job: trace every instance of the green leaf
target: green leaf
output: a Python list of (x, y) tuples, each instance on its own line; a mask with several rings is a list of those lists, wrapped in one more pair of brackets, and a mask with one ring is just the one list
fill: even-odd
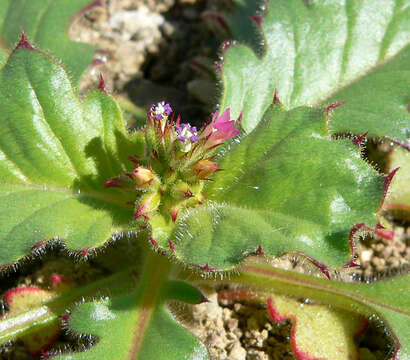
[[(305, 299), (331, 305), (336, 309), (344, 309), (364, 316), (373, 320), (381, 321), (396, 343), (395, 360), (402, 360), (410, 358), (410, 340), (408, 336), (410, 329), (410, 306), (409, 287), (410, 274), (403, 275), (369, 284), (363, 283), (332, 281), (294, 272), (282, 270), (260, 262), (255, 264), (256, 259), (250, 260), (238, 268), (239, 274), (230, 276), (229, 282), (230, 286), (244, 286), (265, 302), (273, 293)], [(198, 284), (209, 284), (210, 281), (198, 281)]]
[(410, 215), (410, 189), (408, 185), (410, 182), (410, 151), (400, 147), (395, 147), (389, 155), (388, 167), (390, 172), (399, 167), (399, 169), (394, 176), (384, 203), (384, 208), (390, 211), (406, 213), (408, 218)]
[(292, 319), (291, 343), (293, 351), (297, 358), (302, 360), (305, 359), (351, 360), (360, 358), (358, 346), (354, 343), (354, 338), (360, 335), (367, 327), (368, 322), (363, 317), (348, 311), (332, 308), (326, 305), (304, 303), (288, 297), (272, 294), (267, 301), (269, 314), (274, 321), (281, 322), (288, 318)]
[(327, 265), (338, 266), (349, 261), (350, 255), (348, 237), (353, 224), (364, 223), (374, 227), (377, 220), (374, 215), (378, 210), (382, 196), (383, 180), (368, 164), (361, 160), (359, 149), (347, 140), (333, 140), (324, 130), (326, 118), (325, 111), (303, 107), (285, 112), (280, 105), (274, 105), (267, 112), (264, 119), (252, 133), (232, 145), (218, 164), (224, 171), (217, 173), (204, 194), (210, 199), (207, 205), (185, 212), (178, 221), (174, 234), (176, 255), (181, 261), (221, 269), (232, 267), (261, 246), (266, 254), (274, 256), (293, 251), (300, 251)]
[(130, 294), (94, 302), (90, 302), (79, 306), (70, 317), (69, 322), (71, 329), (77, 333), (98, 335), (98, 342), (85, 352), (63, 354), (55, 359), (85, 359), (89, 360), (110, 358), (115, 359), (158, 359), (162, 360), (199, 359), (208, 359), (208, 352), (205, 346), (193, 335), (175, 321), (166, 308), (165, 301), (174, 300), (180, 300), (193, 304), (200, 303), (204, 299), (199, 291), (186, 283), (179, 281), (165, 280), (167, 273), (165, 267), (169, 266), (166, 257), (154, 254), (155, 262), (151, 262), (140, 279), (140, 283), (136, 291)]
[(3, 250), (0, 256), (0, 264), (16, 261), (29, 252), (32, 246), (56, 237), (62, 239), (70, 249), (76, 250), (100, 246), (119, 230), (129, 227), (129, 223), (132, 219), (133, 205), (127, 205), (127, 198), (119, 191), (104, 188), (103, 181), (125, 170), (128, 156), (143, 151), (142, 135), (138, 134), (128, 138), (118, 105), (106, 94), (99, 90), (91, 92), (82, 104), (75, 95), (65, 72), (60, 65), (48, 56), (34, 49), (18, 48), (11, 56), (0, 74), (0, 191), (2, 199), (0, 210), (0, 243)]
[(369, 130), (369, 135), (390, 137), (400, 141), (407, 141), (410, 136), (410, 121), (406, 106), (409, 101), (409, 81), (402, 81), (409, 76), (409, 38), (410, 13), (409, 0), (395, 1), (385, 0), (381, 1), (363, 0), (341, 2), (335, 0), (306, 2), (299, 0), (270, 0), (262, 26), (262, 31), (265, 38), (265, 54), (259, 58), (246, 46), (234, 46), (225, 51), (222, 78), (224, 86), (221, 101), (221, 109), (230, 108), (234, 119), (243, 111), (242, 126), (247, 133), (254, 129), (271, 103), (276, 87), (281, 102), (288, 110), (303, 105), (325, 105), (343, 101), (347, 103), (331, 121), (329, 129), (332, 133), (349, 131), (361, 134)]
[(25, 31), (29, 39), (40, 48), (49, 50), (53, 55), (62, 60), (76, 85), (78, 83), (82, 75), (93, 59), (94, 47), (88, 44), (74, 42), (70, 40), (67, 33), (67, 29), (75, 15), (79, 13), (90, 4), (90, 7), (99, 5), (99, 2), (88, 0), (73, 0), (69, 1), (57, 0), (32, 0), (28, 1), (24, 0), (0, 0), (0, 20), (1, 36), (5, 46), (4, 48), (0, 49), (0, 64), (3, 64), (7, 59), (10, 49), (13, 49), (22, 29)]
[[(63, 285), (59, 287), (55, 288), (51, 282), (54, 291), (44, 290), (39, 290), (33, 291), (34, 287), (11, 289), (4, 295), (9, 304), (9, 311), (1, 318), (0, 327), (0, 344), (4, 344), (10, 341), (23, 340), (30, 346), (30, 338), (44, 337), (48, 334), (44, 330), (50, 327), (54, 327), (56, 323), (61, 324), (61, 320), (60, 315), (65, 314), (67, 309), (72, 308), (76, 302), (80, 302), (86, 297), (100, 296), (108, 294), (111, 296), (120, 296), (135, 289), (135, 279), (131, 274), (134, 270), (127, 269), (104, 278), (79, 287)], [(30, 295), (26, 294), (29, 290), (32, 294)]]
[(229, 289), (218, 292), (218, 298), (232, 303), (240, 301), (247, 302), (261, 302), (266, 304), (269, 317), (278, 324), (288, 319), (291, 319), (292, 327), (290, 333), (290, 344), (296, 358), (302, 360), (324, 359), (331, 360), (359, 360), (359, 351), (356, 338), (362, 335), (367, 328), (369, 323), (365, 317), (347, 310), (333, 307), (307, 299), (296, 299), (292, 297), (278, 294), (273, 291), (263, 293), (250, 288), (237, 290)]

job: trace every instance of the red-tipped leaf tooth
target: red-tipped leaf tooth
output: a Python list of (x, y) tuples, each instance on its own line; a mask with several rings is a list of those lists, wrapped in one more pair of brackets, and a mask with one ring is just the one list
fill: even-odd
[(152, 236), (150, 236), (150, 239), (149, 239), (151, 243), (154, 247), (158, 247), (158, 245), (157, 240), (156, 242)]
[(169, 246), (172, 252), (175, 252), (175, 247), (173, 243), (169, 238), (168, 240)]
[(63, 284), (64, 285), (70, 285), (72, 284), (61, 275), (56, 273), (53, 273), (51, 276), (50, 282), (52, 287), (54, 288), (59, 286)]
[(139, 159), (139, 157), (135, 155), (133, 156), (129, 156), (128, 159), (130, 161), (137, 167), (139, 166), (139, 162), (138, 164), (137, 159)]
[(304, 252), (295, 251), (294, 253), (302, 256), (312, 263), (315, 266), (330, 280), (330, 274), (327, 266), (321, 263), (315, 259), (303, 253)]
[[(382, 229), (380, 229), (376, 224), (376, 228), (374, 229), (368, 226), (363, 223), (355, 224), (351, 231), (349, 237), (349, 243), (351, 251), (353, 254), (354, 244), (354, 237), (357, 232), (361, 229), (364, 229), (374, 234), (387, 240), (393, 240), (394, 236), (394, 232), (392, 231), (385, 231)], [(349, 263), (344, 266), (346, 267), (352, 262), (354, 263), (352, 259)]]
[(278, 95), (278, 91), (276, 87), (274, 91), (273, 104), (281, 104), (281, 102)]
[(343, 264), (343, 268), (350, 268), (359, 267), (360, 265), (354, 262), (356, 261), (352, 258), (349, 262), (344, 265)]
[(104, 187), (109, 188), (123, 188), (123, 185), (121, 185), (121, 181), (120, 177), (115, 177), (117, 178), (109, 179), (105, 180), (104, 183)]
[(368, 131), (365, 132), (365, 133), (356, 139), (352, 140), (354, 141), (352, 142), (360, 147), (365, 139), (366, 139), (366, 137), (368, 133)]
[(100, 73), (99, 78), (99, 85), (98, 87), (101, 92), (107, 93), (105, 81), (103, 76), (102, 73)]
[(236, 121), (235, 120), (235, 124), (240, 126), (242, 122), (243, 114), (243, 110), (239, 115)]
[(336, 108), (345, 104), (345, 102), (344, 101), (340, 102), (334, 103), (326, 107), (326, 113), (325, 130), (325, 134), (328, 134), (329, 130), (329, 118), (331, 110), (335, 109)]
[(249, 18), (255, 22), (259, 27), (262, 25), (263, 17), (261, 16), (256, 15), (254, 16), (249, 16)]
[(227, 50), (233, 46), (233, 42), (228, 40), (224, 40), (221, 45), (221, 49), (222, 51), (226, 51)]
[(47, 240), (41, 240), (37, 242), (30, 248), (33, 250), (43, 247), (46, 244)]
[(341, 102), (334, 103), (328, 106), (327, 105), (326, 111), (328, 112), (340, 106), (345, 104), (345, 102), (343, 101)]
[(400, 168), (401, 167), (398, 167), (394, 169), (385, 177), (384, 181), (385, 181), (384, 187), (383, 194), (379, 210), (380, 211), (383, 207), (384, 202), (388, 192), (389, 188), (394, 177), (397, 172)]
[(222, 71), (223, 64), (221, 63), (216, 63), (216, 64), (212, 66), (212, 67), (220, 72)]
[(15, 51), (18, 49), (24, 49), (33, 50), (34, 48), (29, 42), (24, 31), (24, 29), (21, 29), (21, 37), (19, 42), (13, 51)]
[(205, 266), (200, 266), (200, 269), (207, 272), (213, 272), (218, 271), (216, 270), (218, 269), (209, 267), (208, 263), (206, 263)]
[(177, 126), (181, 125), (180, 124), (181, 119), (180, 115), (178, 115), (177, 120), (175, 124)]
[(217, 24), (225, 31), (228, 38), (232, 38), (232, 34), (227, 23), (226, 22), (224, 18), (217, 13), (212, 11), (207, 11), (203, 13), (202, 12), (201, 18), (205, 20), (211, 19), (212, 20), (216, 21)]
[(86, 257), (87, 257), (89, 252), (91, 248), (90, 247), (86, 247), (86, 248), (79, 250), (78, 252), (81, 256), (85, 258)]
[(375, 229), (375, 233), (379, 236), (389, 240), (393, 240), (394, 236), (394, 231), (390, 231), (386, 230), (386, 228), (378, 222), (376, 225)]
[(262, 249), (261, 245), (259, 245), (255, 253), (258, 255), (264, 256), (265, 254)]
[(146, 225), (140, 225), (139, 227), (140, 231), (141, 229), (142, 231), (147, 229), (149, 227)]

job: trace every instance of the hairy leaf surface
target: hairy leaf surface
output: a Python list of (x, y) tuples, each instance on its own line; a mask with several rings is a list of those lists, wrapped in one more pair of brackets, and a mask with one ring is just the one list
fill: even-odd
[(349, 261), (349, 232), (355, 223), (365, 223), (373, 227), (377, 220), (374, 214), (379, 210), (383, 189), (383, 180), (372, 168), (360, 158), (360, 151), (349, 140), (334, 140), (325, 133), (325, 111), (304, 107), (286, 111), (277, 103), (267, 111), (265, 118), (252, 133), (233, 144), (227, 149), (219, 165), (224, 171), (218, 173), (206, 189), (207, 205), (186, 212), (177, 223), (177, 227), (174, 233), (176, 254), (182, 261), (222, 269), (233, 266), (246, 256), (256, 251), (260, 245), (266, 254), (276, 256), (285, 252), (300, 251), (327, 265), (339, 266)]
[(81, 104), (75, 95), (65, 72), (54, 60), (35, 49), (21, 47), (14, 51), (0, 74), (0, 179), (0, 192), (2, 199), (0, 211), (0, 243), (3, 250), (0, 256), (0, 264), (14, 262), (29, 252), (32, 247), (54, 238), (64, 240), (68, 247), (77, 250), (101, 245), (117, 231), (127, 227), (132, 218), (133, 206), (127, 204), (121, 192), (103, 188), (103, 181), (125, 169), (128, 156), (141, 150), (142, 143), (138, 143), (138, 136), (128, 139), (119, 108), (115, 102), (102, 91), (93, 91)]
[(10, 51), (14, 46), (22, 29), (24, 29), (30, 40), (43, 49), (50, 51), (53, 55), (62, 60), (70, 74), (75, 84), (77, 84), (81, 76), (92, 61), (93, 57), (93, 46), (86, 44), (71, 41), (68, 36), (67, 30), (73, 18), (89, 5), (90, 7), (98, 5), (99, 1), (85, 0), (72, 0), (68, 1), (60, 0), (0, 0), (0, 23), (1, 35), (4, 47), (0, 51), (0, 65), (6, 61)]
[[(256, 259), (250, 260), (239, 267), (240, 274), (230, 277), (229, 284), (239, 286), (246, 286), (247, 291), (253, 291), (256, 296), (265, 301), (270, 297), (272, 293), (296, 297), (300, 299), (307, 299), (330, 305), (336, 308), (344, 309), (364, 316), (383, 323), (396, 345), (394, 352), (394, 360), (402, 360), (410, 358), (410, 343), (408, 335), (410, 331), (410, 300), (408, 296), (410, 275), (409, 273), (369, 284), (364, 283), (332, 281), (294, 272), (282, 270), (263, 263), (263, 261), (255, 262)], [(208, 281), (199, 281), (199, 283), (208, 283)]]
[(176, 322), (169, 312), (166, 307), (166, 301), (177, 300), (196, 305), (204, 300), (203, 296), (197, 289), (182, 281), (166, 280), (169, 264), (166, 258), (160, 255), (153, 254), (149, 256), (151, 260), (140, 277), (137, 289), (130, 294), (117, 297), (107, 298), (100, 301), (90, 302), (81, 305), (74, 311), (69, 320), (69, 326), (75, 333), (90, 334), (98, 337), (98, 342), (85, 352), (63, 354), (55, 359), (85, 359), (89, 360), (106, 358), (119, 359), (168, 359), (172, 360), (189, 359), (209, 359), (207, 349), (197, 338)]
[(347, 104), (331, 121), (329, 129), (332, 133), (349, 131), (361, 134), (367, 131), (373, 136), (388, 136), (400, 141), (408, 141), (410, 134), (410, 118), (406, 108), (409, 98), (409, 82), (402, 80), (409, 77), (409, 39), (410, 13), (409, 0), (396, 1), (386, 0), (374, 2), (370, 0), (348, 1), (333, 1), (270, 0), (262, 25), (262, 31), (265, 38), (265, 54), (259, 58), (247, 47), (239, 45), (229, 48), (224, 55), (224, 65), (222, 69), (223, 90), (220, 108), (231, 108), (234, 119), (243, 111), (242, 126), (247, 133), (254, 129), (271, 103), (276, 87), (281, 102), (288, 108), (306, 105), (329, 104), (343, 101)]

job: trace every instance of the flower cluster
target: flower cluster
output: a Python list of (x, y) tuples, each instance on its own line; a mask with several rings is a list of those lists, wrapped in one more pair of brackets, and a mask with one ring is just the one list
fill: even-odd
[[(186, 123), (182, 123), (179, 116), (175, 119), (171, 106), (163, 101), (151, 106), (147, 114), (148, 120), (144, 131), (146, 147), (144, 156), (137, 158), (131, 158), (135, 166), (133, 172), (125, 172), (117, 177), (105, 181), (105, 187), (119, 188), (130, 192), (135, 208), (134, 219), (148, 222), (153, 233), (158, 224), (169, 226), (176, 222), (180, 209), (199, 206), (205, 198), (202, 192), (204, 185), (204, 181), (210, 180), (212, 175), (219, 170), (217, 163), (213, 161), (215, 149), (225, 141), (239, 135), (240, 131), (235, 128), (235, 121), (230, 119), (230, 113), (228, 108), (220, 117), (218, 111), (214, 114), (212, 121), (199, 132), (196, 127)], [(155, 239), (161, 241), (164, 239)]]
[(163, 101), (156, 104), (158, 105), (152, 104), (152, 105), (149, 111), (150, 116), (154, 118), (156, 121), (167, 120), (168, 116), (172, 113), (172, 109), (169, 104)]

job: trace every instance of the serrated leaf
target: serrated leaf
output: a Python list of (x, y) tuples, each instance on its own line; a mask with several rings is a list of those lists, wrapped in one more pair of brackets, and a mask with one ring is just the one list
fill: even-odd
[(175, 321), (166, 308), (165, 302), (171, 300), (178, 300), (193, 304), (200, 303), (204, 299), (197, 289), (182, 281), (166, 280), (168, 263), (166, 258), (154, 254), (150, 257), (156, 261), (150, 262), (139, 281), (139, 285), (135, 292), (118, 297), (82, 304), (74, 311), (69, 320), (69, 326), (76, 333), (91, 334), (98, 337), (98, 342), (85, 352), (62, 354), (55, 359), (101, 359), (105, 358), (116, 359), (157, 359), (161, 360), (200, 359), (208, 359), (208, 352), (204, 345), (193, 335)]
[[(1, 317), (1, 322), (6, 321), (14, 318), (15, 319), (22, 315), (26, 314), (31, 311), (41, 308), (44, 303), (51, 300), (57, 296), (56, 291), (46, 290), (36, 287), (30, 286), (28, 287), (20, 287), (9, 290), (5, 294), (5, 298), (9, 306), (9, 310), (5, 316)], [(39, 355), (49, 347), (56, 339), (59, 335), (61, 330), (61, 319), (56, 317), (50, 321), (46, 321), (41, 324), (41, 331), (37, 333), (29, 333), (26, 335), (21, 337), (21, 339), (29, 351), (34, 356)]]
[(353, 225), (364, 222), (373, 227), (378, 219), (374, 216), (380, 205), (384, 185), (383, 180), (372, 168), (360, 158), (360, 151), (348, 140), (334, 140), (325, 133), (326, 111), (303, 107), (285, 112), (280, 105), (273, 105), (266, 113), (265, 118), (253, 132), (232, 145), (218, 164), (224, 171), (218, 173), (206, 189), (205, 194), (210, 200), (207, 205), (185, 212), (178, 221), (174, 234), (176, 255), (181, 261), (219, 269), (232, 267), (261, 246), (265, 254), (277, 256), (286, 252), (299, 251), (327, 265), (340, 266), (349, 261), (349, 233)]
[[(231, 276), (229, 280), (230, 286), (244, 286), (256, 296), (265, 302), (273, 293), (296, 297), (300, 299), (307, 299), (330, 305), (334, 308), (343, 309), (381, 322), (393, 338), (396, 345), (394, 360), (402, 360), (410, 358), (410, 343), (408, 335), (410, 331), (410, 305), (409, 288), (410, 273), (403, 275), (369, 284), (364, 283), (332, 281), (294, 272), (282, 270), (260, 262), (254, 262), (258, 259), (252, 259), (238, 268), (240, 274)], [(199, 284), (206, 284), (210, 281), (198, 281)], [(337, 357), (330, 357), (334, 354), (326, 354), (332, 359)], [(330, 323), (330, 328), (334, 327)]]
[(133, 208), (119, 191), (104, 188), (103, 181), (125, 170), (128, 155), (137, 153), (143, 149), (142, 137), (137, 134), (128, 138), (118, 105), (106, 94), (99, 90), (91, 92), (82, 104), (75, 95), (65, 72), (53, 59), (34, 49), (19, 47), (11, 56), (1, 72), (0, 79), (0, 190), (2, 198), (0, 214), (0, 243), (3, 250), (0, 256), (0, 264), (17, 261), (38, 243), (57, 238), (64, 240), (69, 248), (75, 250), (99, 246), (109, 239), (115, 232), (128, 226), (132, 216)]
[(31, 40), (38, 46), (51, 52), (53, 56), (61, 59), (72, 77), (75, 84), (77, 84), (81, 76), (92, 61), (93, 57), (94, 47), (90, 45), (71, 41), (68, 36), (67, 29), (75, 15), (92, 3), (97, 6), (100, 2), (89, 0), (73, 0), (69, 1), (57, 0), (32, 0), (28, 1), (24, 0), (2, 0), (0, 3), (0, 19), (1, 37), (5, 46), (0, 51), (0, 64), (3, 64), (7, 59), (10, 49), (13, 49), (22, 28)]
[(225, 51), (222, 72), (224, 87), (221, 102), (221, 110), (230, 107), (234, 118), (243, 112), (242, 125), (246, 133), (254, 129), (271, 103), (276, 87), (281, 102), (289, 109), (302, 105), (328, 104), (343, 101), (347, 104), (331, 121), (329, 129), (332, 133), (349, 131), (361, 134), (367, 131), (374, 136), (387, 136), (400, 141), (407, 141), (410, 136), (410, 120), (406, 108), (409, 98), (409, 82), (403, 81), (408, 75), (410, 9), (408, 0), (398, 1), (385, 0), (381, 1), (361, 0), (352, 2), (335, 0), (307, 2), (299, 0), (270, 0), (268, 6), (267, 13), (262, 23), (262, 31), (265, 38), (265, 54), (260, 59), (246, 46), (234, 46)]
[[(45, 350), (44, 346), (38, 347), (39, 342), (46, 340), (43, 344), (50, 345), (50, 330), (55, 334), (56, 324), (61, 329), (61, 320), (67, 318), (68, 314), (67, 310), (73, 308), (74, 304), (82, 301), (86, 298), (105, 295), (114, 296), (120, 296), (135, 290), (135, 275), (141, 269), (125, 266), (127, 268), (99, 280), (97, 279), (80, 287), (70, 283), (56, 273), (51, 276), (51, 290), (40, 289), (36, 287), (21, 287), (7, 291), (4, 298), (9, 303), (9, 309), (1, 319), (0, 326), (0, 345), (6, 344), (11, 341), (22, 340), (30, 350)], [(55, 340), (55, 336), (51, 336), (51, 340)]]
[(308, 360), (313, 359), (346, 360), (360, 359), (358, 348), (354, 342), (354, 338), (360, 335), (367, 327), (368, 322), (362, 316), (343, 310), (330, 308), (326, 305), (318, 304), (301, 303), (294, 299), (288, 297), (272, 294), (267, 301), (269, 314), (274, 321), (281, 322), (288, 318), (292, 320), (291, 342), (292, 350), (298, 359)]

